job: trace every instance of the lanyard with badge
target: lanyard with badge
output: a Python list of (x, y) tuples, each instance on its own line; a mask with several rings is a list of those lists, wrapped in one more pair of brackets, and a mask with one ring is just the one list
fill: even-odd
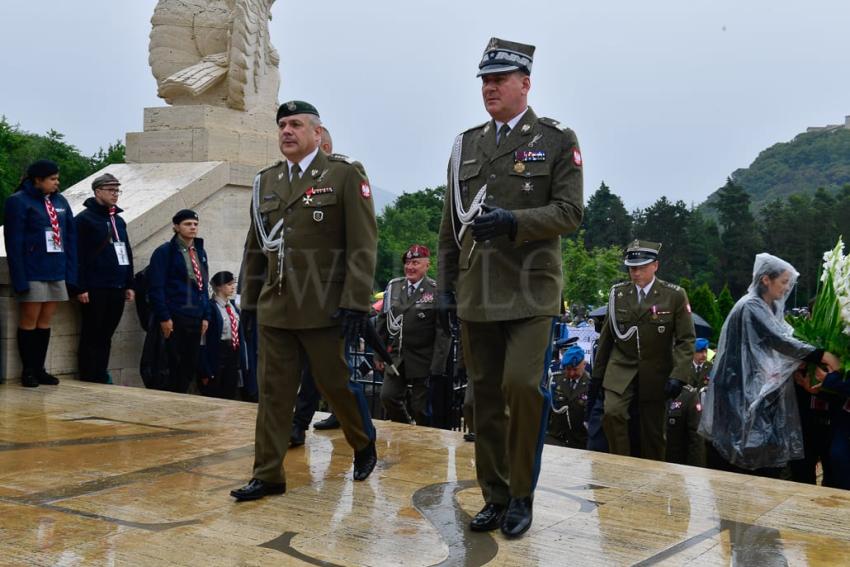
[(112, 231), (113, 245), (119, 266), (129, 266), (130, 262), (126, 244), (120, 240), (120, 237), (115, 219), (116, 212), (116, 207), (113, 206), (109, 208), (109, 217)]
[(47, 195), (44, 195), (44, 205), (50, 222), (51, 228), (45, 231), (46, 245), (46, 251), (49, 253), (60, 253), (64, 251), (57, 211)]

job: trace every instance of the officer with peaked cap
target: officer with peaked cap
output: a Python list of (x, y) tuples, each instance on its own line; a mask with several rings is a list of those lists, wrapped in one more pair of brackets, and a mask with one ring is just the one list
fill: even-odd
[[(429, 382), (444, 379), (449, 343), (449, 337), (437, 323), (436, 308), (437, 282), (426, 275), (430, 265), (430, 250), (425, 245), (413, 244), (402, 256), (405, 276), (389, 281), (384, 295), (382, 309), (375, 324), (379, 334), (391, 353), (394, 363), (400, 374), (385, 373), (380, 398), (387, 415), (392, 421), (411, 423), (411, 416), (406, 407), (407, 386), (412, 385), (411, 408), (416, 425), (430, 425), (431, 417), (429, 394)], [(375, 364), (379, 371), (384, 371), (384, 363), (376, 360)]]
[(246, 240), (242, 271), (242, 309), (256, 311), (259, 333), (259, 404), (256, 428), (253, 477), (247, 485), (230, 493), (238, 500), (252, 500), (285, 492), (286, 486), (282, 468), (283, 457), (289, 443), (294, 405), (305, 355), (321, 394), (329, 401), (354, 452), (354, 480), (365, 480), (376, 466), (375, 433), (364, 398), (358, 395), (359, 385), (349, 381), (349, 371), (344, 352), (345, 340), (358, 340), (368, 316), (376, 258), (377, 228), (369, 182), (361, 165), (340, 154), (326, 155), (319, 147), (321, 124), (317, 108), (301, 100), (283, 103), (277, 111), (278, 144), (286, 159), (258, 173), (254, 181), (250, 228)]
[(445, 322), (454, 308), (461, 323), (464, 358), (474, 391), (476, 473), (486, 504), (469, 525), (474, 532), (500, 528), (507, 537), (521, 536), (531, 525), (533, 496), (539, 473), (540, 458), (550, 402), (543, 383), (547, 377), (553, 320), (560, 314), (562, 282), (560, 237), (577, 230), (583, 214), (582, 159), (575, 133), (549, 118), (539, 118), (527, 104), (534, 46), (493, 38), (489, 41), (479, 66), (484, 106), (491, 119), (458, 135), (451, 154), (439, 245), (438, 279), (442, 315)]
[[(594, 364), (590, 398), (595, 400), (600, 387), (604, 388), (604, 408), (603, 425), (611, 453), (636, 456), (663, 461), (665, 457), (665, 400), (678, 397), (689, 378), (695, 338), (694, 328), (687, 296), (681, 287), (656, 278), (660, 244), (636, 239), (627, 248), (624, 263), (628, 268), (630, 280), (613, 286), (609, 296), (608, 313), (603, 325)], [(640, 446), (633, 448), (629, 434), (630, 407), (636, 403)]]

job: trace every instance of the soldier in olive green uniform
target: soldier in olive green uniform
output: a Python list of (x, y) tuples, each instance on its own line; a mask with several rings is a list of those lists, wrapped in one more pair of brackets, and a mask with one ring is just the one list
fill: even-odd
[[(429, 379), (440, 380), (445, 373), (450, 338), (437, 323), (436, 308), (437, 282), (426, 275), (430, 264), (430, 250), (423, 245), (413, 244), (403, 255), (406, 276), (389, 281), (384, 295), (382, 310), (376, 323), (378, 334), (387, 346), (400, 375), (385, 373), (381, 393), (381, 402), (391, 421), (410, 423), (411, 417), (405, 405), (408, 382), (413, 386), (411, 404), (415, 421), (420, 425), (429, 425), (431, 414), (429, 400)], [(383, 363), (375, 362), (379, 370), (383, 370)]]
[(539, 117), (526, 105), (534, 47), (492, 38), (479, 65), (485, 108), (493, 119), (458, 136), (450, 160), (447, 190), (440, 234), (439, 278), (441, 306), (455, 305), (461, 322), (464, 359), (473, 385), (477, 475), (486, 505), (471, 522), (471, 530), (481, 531), (499, 528), (510, 538), (524, 533), (532, 522), (532, 499), (538, 476), (549, 402), (542, 386), (547, 376), (553, 319), (560, 313), (562, 278), (560, 236), (575, 231), (583, 218), (582, 160), (575, 134), (554, 120)]
[(295, 399), (305, 355), (318, 387), (341, 422), (347, 442), (355, 449), (354, 480), (364, 480), (375, 466), (374, 429), (364, 403), (359, 403), (345, 357), (343, 336), (354, 341), (361, 332), (368, 315), (376, 257), (377, 229), (370, 186), (362, 166), (341, 155), (327, 155), (318, 148), (321, 124), (315, 106), (295, 100), (281, 105), (277, 114), (280, 148), (287, 159), (260, 172), (255, 179), (250, 230), (247, 236), (242, 276), (242, 308), (256, 311), (259, 328), (259, 406), (256, 426), (254, 474), (250, 484), (230, 493), (238, 500), (250, 500), (286, 491), (281, 461), (289, 443)]
[[(637, 455), (654, 460), (665, 460), (666, 399), (676, 398), (689, 378), (694, 348), (695, 333), (687, 296), (682, 288), (655, 278), (661, 244), (636, 240), (629, 245), (624, 262), (628, 268), (631, 281), (614, 285), (609, 296), (609, 308), (599, 341), (594, 365), (592, 390), (601, 384), (604, 389), (604, 408), (603, 425), (611, 453), (623, 455)], [(632, 447), (629, 436), (630, 404), (637, 403), (638, 427), (641, 447)]]
[(553, 411), (550, 415), (547, 438), (547, 443), (586, 450), (588, 437), (586, 423), (585, 411), (588, 399), (588, 389), (590, 382), (590, 376), (587, 372), (584, 350), (580, 346), (574, 345), (567, 349), (561, 358), (560, 369), (553, 377)]
[(698, 389), (708, 385), (710, 373), (712, 368), (712, 363), (707, 360), (707, 352), (709, 344), (709, 340), (702, 338), (698, 338), (695, 342), (695, 351), (691, 367), (691, 372), (688, 383)]
[(677, 398), (668, 401), (667, 413), (666, 446), (666, 462), (684, 464), (701, 467), (705, 467), (705, 441), (697, 432), (701, 416), (700, 391), (691, 385), (685, 385)]

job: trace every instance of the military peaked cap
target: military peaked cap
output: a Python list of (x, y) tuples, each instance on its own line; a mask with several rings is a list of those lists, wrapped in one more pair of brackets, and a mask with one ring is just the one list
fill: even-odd
[(628, 245), (624, 260), (625, 266), (640, 266), (652, 263), (658, 259), (658, 255), (662, 245), (654, 242), (638, 240), (635, 240)]
[(507, 73), (515, 71), (521, 71), (527, 75), (531, 75), (531, 70), (535, 46), (508, 41), (493, 37), (485, 49), (479, 68), (478, 77), (485, 75)]

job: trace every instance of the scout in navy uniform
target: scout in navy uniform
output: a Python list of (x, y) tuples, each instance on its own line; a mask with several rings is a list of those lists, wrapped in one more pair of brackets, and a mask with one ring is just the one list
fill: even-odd
[(47, 372), (44, 366), (51, 333), (50, 324), (59, 302), (68, 300), (67, 286), (75, 286), (77, 277), (76, 230), (70, 205), (59, 192), (59, 166), (50, 160), (39, 160), (27, 166), (26, 175), (15, 192), (5, 202), (4, 236), (11, 281), (19, 307), (19, 317), (17, 333), (18, 347), (23, 369), (22, 386), (36, 388), (39, 384), (56, 385), (60, 380)]
[(705, 440), (697, 433), (701, 416), (701, 398), (699, 389), (690, 385), (685, 385), (677, 398), (667, 401), (666, 456), (666, 462), (704, 467), (706, 461)]
[[(600, 384), (604, 389), (604, 408), (603, 425), (611, 453), (636, 456), (656, 460), (665, 460), (666, 400), (676, 398), (689, 379), (694, 349), (695, 334), (687, 295), (681, 287), (663, 281), (655, 277), (661, 245), (653, 242), (635, 240), (628, 246), (624, 261), (629, 271), (630, 281), (614, 285), (609, 296), (609, 308), (602, 329), (594, 364), (590, 398), (596, 399)], [(630, 408), (636, 403), (640, 447), (632, 447), (629, 434)]]
[(255, 440), (255, 456), (252, 479), (247, 485), (230, 493), (237, 500), (253, 500), (272, 494), (283, 494), (287, 488), (281, 464), (290, 441), (294, 407), (305, 356), (320, 393), (328, 400), (354, 453), (353, 480), (365, 480), (376, 466), (375, 433), (360, 386), (349, 381), (350, 373), (344, 352), (345, 340), (358, 341), (368, 317), (377, 251), (377, 228), (370, 185), (362, 165), (338, 154), (326, 155), (319, 147), (321, 125), (318, 110), (306, 101), (291, 101), (280, 105), (277, 114), (279, 146), (286, 160), (259, 172), (255, 178), (251, 208), (251, 227), (247, 235), (242, 270), (242, 310), (256, 310), (259, 333), (259, 402)]
[(691, 374), (688, 381), (690, 385), (698, 389), (702, 388), (708, 385), (709, 377), (712, 367), (712, 363), (707, 360), (707, 353), (709, 345), (709, 341), (704, 338), (697, 338), (695, 342), (695, 349), (691, 369)]
[[(450, 338), (437, 323), (436, 306), (437, 282), (426, 275), (430, 265), (430, 251), (425, 245), (413, 244), (403, 255), (405, 276), (390, 281), (385, 291), (382, 309), (376, 324), (377, 330), (392, 356), (394, 365), (401, 374), (385, 373), (380, 398), (387, 415), (392, 421), (411, 423), (411, 416), (405, 405), (408, 384), (412, 385), (411, 408), (416, 424), (429, 426), (431, 415), (429, 397), (429, 380), (443, 380)], [(375, 364), (378, 371), (384, 371), (385, 363), (376, 360)]]
[(134, 300), (133, 278), (134, 274), (132, 251), (128, 236), (126, 223), (119, 213), (124, 212), (117, 204), (121, 192), (119, 180), (111, 174), (106, 173), (95, 178), (91, 185), (94, 195), (84, 202), (85, 209), (75, 217), (78, 239), (78, 283), (74, 290), (81, 307), (81, 328), (78, 352), (78, 372), (81, 380), (102, 383), (109, 383), (110, 377), (107, 371), (111, 348), (111, 340), (124, 312), (124, 303)]
[(548, 430), (547, 443), (573, 448), (586, 449), (588, 437), (585, 417), (590, 376), (586, 370), (585, 352), (581, 347), (575, 344), (568, 347), (560, 359), (560, 370), (553, 375), (553, 411), (550, 416)]
[[(174, 235), (171, 240), (157, 247), (152, 254), (148, 270), (149, 286), (149, 296), (154, 318), (163, 336), (166, 340), (169, 366), (169, 390), (185, 394), (192, 380), (196, 379), (199, 362), (201, 337), (205, 334), (209, 323), (210, 305), (208, 293), (209, 265), (202, 239), (197, 237), (199, 225), (199, 216), (194, 210), (182, 209), (172, 217)], [(148, 332), (156, 332), (156, 327), (151, 325)]]
[(454, 307), (461, 322), (464, 359), (474, 392), (476, 472), (486, 505), (469, 524), (474, 532), (500, 528), (509, 538), (521, 535), (531, 526), (533, 495), (539, 473), (540, 459), (550, 403), (546, 387), (553, 321), (560, 314), (562, 283), (561, 236), (577, 230), (583, 214), (582, 160), (575, 134), (554, 120), (537, 116), (527, 104), (534, 46), (492, 38), (479, 65), (484, 106), (492, 119), (457, 136), (452, 152), (439, 243), (438, 281), (443, 324), (448, 329), (448, 318)]

